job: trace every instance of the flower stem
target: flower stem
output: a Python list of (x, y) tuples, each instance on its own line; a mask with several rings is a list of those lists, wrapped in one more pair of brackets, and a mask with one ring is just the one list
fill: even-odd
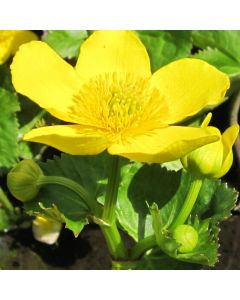
[(102, 219), (107, 223), (111, 224), (115, 219), (115, 208), (117, 200), (118, 189), (120, 174), (120, 166), (119, 157), (117, 156), (111, 156), (111, 166), (110, 173), (109, 175), (107, 188), (105, 201), (104, 206)]
[(111, 222), (111, 226), (108, 226), (104, 225), (100, 226), (106, 241), (109, 251), (111, 255), (114, 259), (125, 259), (127, 256), (127, 251), (123, 243), (122, 238), (120, 234), (115, 221), (112, 224)]
[(66, 187), (76, 193), (85, 203), (91, 212), (95, 214), (99, 218), (102, 211), (100, 204), (89, 194), (87, 190), (78, 183), (70, 179), (65, 177), (55, 176), (43, 176), (38, 179), (37, 184), (39, 186), (47, 185), (50, 184), (54, 184)]
[(147, 251), (153, 248), (158, 246), (157, 244), (155, 235), (151, 235), (143, 239), (137, 243), (135, 245), (131, 250), (130, 253), (130, 259), (135, 260), (141, 258), (145, 253)]
[(13, 215), (14, 213), (14, 208), (12, 204), (7, 197), (3, 191), (1, 187), (0, 188), (0, 201), (3, 205), (9, 212), (9, 213)]
[(203, 181), (202, 179), (198, 178), (193, 178), (193, 179), (190, 186), (187, 197), (186, 198), (181, 210), (179, 214), (175, 220), (170, 227), (172, 229), (170, 230), (174, 230), (178, 225), (181, 225), (185, 223), (191, 212), (196, 201), (202, 185)]
[(106, 192), (106, 196), (104, 205), (102, 218), (104, 222), (108, 224), (108, 226), (104, 225), (100, 226), (104, 236), (106, 240), (107, 245), (112, 257), (115, 259), (125, 259), (127, 256), (127, 252), (116, 224), (116, 217), (115, 213), (117, 198), (119, 182), (120, 174), (120, 162), (118, 156), (111, 156), (111, 162), (110, 171), (108, 179), (108, 183)]

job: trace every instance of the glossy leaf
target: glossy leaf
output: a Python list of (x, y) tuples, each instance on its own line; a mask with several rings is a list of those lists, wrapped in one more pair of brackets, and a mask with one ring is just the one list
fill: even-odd
[(49, 30), (47, 35), (45, 36), (43, 40), (57, 52), (61, 57), (70, 59), (78, 57), (79, 53), (80, 46), (84, 40), (88, 37), (87, 31), (85, 30)]
[(150, 58), (152, 70), (153, 72), (165, 65), (177, 59), (190, 56), (192, 46), (191, 39), (191, 32), (183, 30), (182, 31), (166, 30), (138, 30), (137, 33), (139, 37), (145, 46), (148, 52)]
[[(50, 160), (45, 163), (39, 163), (45, 175), (54, 176), (62, 176), (71, 179), (85, 187), (92, 196), (96, 199), (103, 194), (105, 189), (106, 177), (108, 170), (108, 156), (104, 153), (97, 156), (74, 156), (63, 154), (59, 157), (55, 157), (54, 160)], [(34, 201), (25, 204), (25, 207), (28, 212), (32, 214), (44, 214), (46, 208), (50, 209), (55, 207), (60, 212), (62, 221), (66, 223), (66, 227), (73, 231), (73, 232), (76, 237), (87, 223), (87, 218), (89, 214), (87, 206), (78, 195), (65, 187), (57, 185), (47, 185), (42, 187), (38, 196)]]

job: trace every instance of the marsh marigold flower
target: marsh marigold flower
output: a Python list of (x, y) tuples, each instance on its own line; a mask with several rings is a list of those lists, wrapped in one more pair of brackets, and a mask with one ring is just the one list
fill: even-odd
[(23, 30), (0, 30), (0, 64), (3, 64), (10, 56), (11, 55), (15, 54), (15, 53), (20, 45), (27, 42), (34, 40), (37, 40), (37, 36), (33, 33), (31, 31)]
[(34, 129), (25, 135), (25, 140), (47, 144), (69, 154), (82, 155), (97, 154), (107, 149), (110, 154), (123, 156), (135, 160), (145, 162), (162, 162), (174, 160), (205, 144), (213, 142), (219, 139), (219, 132), (214, 128), (196, 128), (173, 125), (195, 114), (207, 106), (218, 104), (223, 98), (229, 86), (229, 80), (227, 76), (202, 60), (194, 59), (181, 59), (171, 63), (152, 74), (148, 55), (144, 46), (134, 33), (130, 31), (112, 31), (96, 31), (82, 44), (76, 67), (70, 65), (62, 59), (45, 43), (38, 41), (21, 46), (15, 57), (11, 66), (13, 83), (17, 91), (26, 96), (56, 117), (71, 124), (45, 127)]
[[(212, 178), (219, 178), (225, 175), (229, 170), (233, 162), (233, 155), (232, 148), (238, 135), (239, 131), (239, 125), (235, 124), (230, 127), (221, 135), (219, 131), (220, 139), (215, 142), (201, 147), (193, 151), (185, 156), (181, 159), (183, 165), (187, 170), (193, 174), (198, 177), (204, 176)], [(211, 113), (209, 113), (205, 119), (201, 127), (206, 129), (211, 119)]]

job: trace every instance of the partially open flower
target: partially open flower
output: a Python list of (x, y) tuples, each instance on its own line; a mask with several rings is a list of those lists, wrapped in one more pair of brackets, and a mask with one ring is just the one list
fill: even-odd
[(0, 64), (3, 64), (8, 59), (10, 55), (13, 55), (17, 51), (19, 46), (25, 43), (33, 40), (37, 40), (37, 37), (33, 32), (25, 30), (0, 30)]
[(220, 103), (229, 87), (229, 79), (226, 75), (202, 60), (189, 58), (177, 60), (151, 74), (150, 61), (146, 49), (134, 32), (117, 30), (95, 31), (82, 45), (77, 64), (75, 68), (68, 64), (55, 53), (48, 45), (42, 42), (32, 42), (21, 46), (15, 57), (11, 66), (13, 84), (16, 91), (28, 97), (56, 117), (71, 124), (43, 127), (32, 130), (24, 136), (25, 140), (46, 144), (73, 155), (92, 155), (100, 153), (106, 150), (111, 154), (126, 157), (130, 159), (145, 162), (156, 162), (160, 163), (174, 160), (205, 144), (216, 141), (219, 137), (215, 128), (199, 128), (175, 125), (186, 118), (194, 115), (207, 106), (211, 106)]
[[(222, 135), (219, 133), (220, 138), (219, 141), (203, 146), (193, 151), (182, 158), (181, 161), (185, 169), (186, 169), (191, 173), (198, 177), (204, 176), (212, 178), (219, 178), (225, 175), (229, 170), (233, 162), (233, 158), (232, 147), (238, 135), (239, 131), (239, 126), (236, 124), (228, 128)], [(207, 127), (211, 119), (211, 114), (208, 114), (203, 123), (201, 128)]]
[(31, 201), (38, 193), (40, 188), (37, 184), (37, 180), (42, 176), (43, 176), (43, 173), (39, 166), (32, 160), (24, 160), (19, 163), (8, 173), (7, 180), (7, 184), (9, 189), (16, 199), (17, 199), (24, 202)]

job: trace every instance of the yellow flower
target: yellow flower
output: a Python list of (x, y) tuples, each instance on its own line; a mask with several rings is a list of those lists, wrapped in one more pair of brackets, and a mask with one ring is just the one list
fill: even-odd
[(182, 59), (169, 64), (151, 75), (149, 58), (144, 46), (132, 31), (96, 31), (83, 43), (76, 67), (72, 67), (62, 59), (48, 46), (42, 42), (32, 42), (21, 46), (14, 59), (11, 67), (13, 83), (17, 91), (28, 97), (56, 117), (72, 124), (51, 126), (34, 129), (25, 135), (25, 140), (47, 144), (69, 154), (80, 155), (86, 155), (97, 154), (107, 149), (110, 154), (123, 156), (135, 160), (145, 162), (162, 162), (174, 160), (205, 144), (213, 142), (219, 139), (218, 131), (213, 128), (195, 128), (172, 125), (195, 114), (207, 106), (215, 105), (222, 100), (229, 85), (229, 80), (227, 76), (212, 66), (203, 61), (196, 59)]
[(11, 55), (15, 54), (15, 53), (20, 45), (27, 42), (34, 40), (37, 40), (37, 36), (33, 33), (31, 31), (21, 30), (0, 30), (0, 64), (3, 64), (10, 56)]
[[(181, 159), (183, 165), (189, 172), (193, 173), (196, 177), (206, 176), (212, 178), (219, 178), (225, 175), (229, 170), (233, 162), (233, 158), (232, 147), (238, 135), (239, 131), (239, 126), (236, 124), (228, 128), (221, 136), (219, 131), (220, 140), (210, 144), (201, 147), (191, 152)], [(211, 119), (211, 114), (209, 113), (205, 119), (201, 127), (207, 127)]]

